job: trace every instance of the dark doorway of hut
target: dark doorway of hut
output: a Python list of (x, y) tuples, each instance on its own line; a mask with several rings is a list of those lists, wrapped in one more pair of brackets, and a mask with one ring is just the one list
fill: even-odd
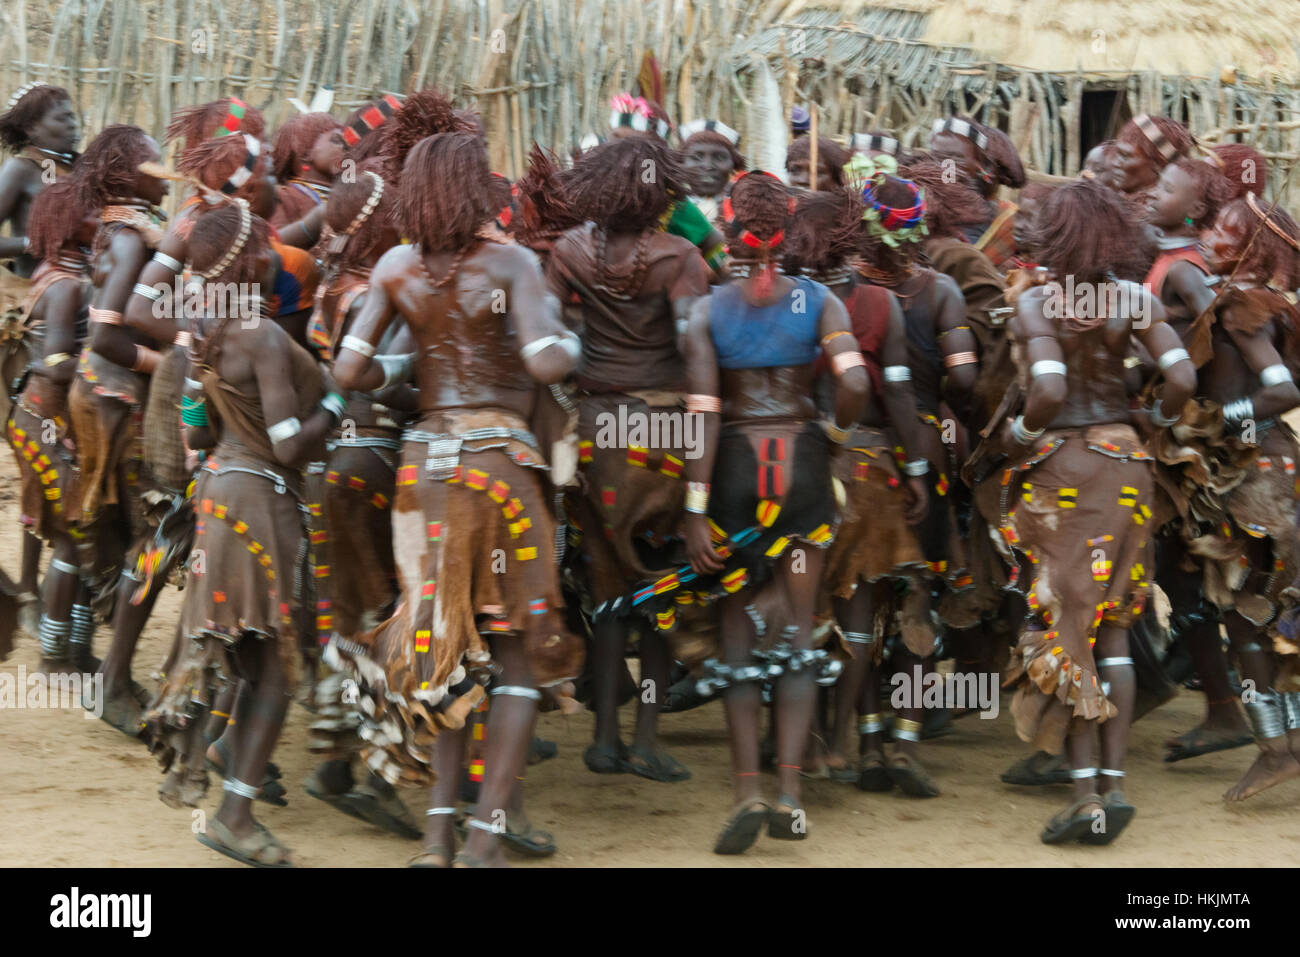
[[(1079, 133), (1081, 142), (1079, 156), (1084, 158), (1094, 146), (1111, 138), (1131, 117), (1131, 110), (1122, 90), (1098, 89), (1083, 91)], [(1066, 175), (1074, 175), (1078, 170), (1059, 171)]]

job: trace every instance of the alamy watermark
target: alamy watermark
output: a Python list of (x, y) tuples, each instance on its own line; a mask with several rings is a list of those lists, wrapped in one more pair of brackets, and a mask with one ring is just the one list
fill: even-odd
[(704, 418), (703, 413), (679, 411), (661, 411), (651, 412), (629, 411), (626, 405), (620, 405), (617, 414), (610, 412), (599, 413), (595, 418), (596, 432), (593, 444), (599, 448), (682, 449), (685, 459), (697, 459), (703, 454)]
[(0, 671), (0, 710), (32, 709), (37, 710), (84, 710), (84, 715), (88, 720), (103, 717), (103, 674), (48, 672), (37, 671), (28, 673), (25, 665), (19, 664), (16, 674)]
[(890, 703), (895, 711), (912, 708), (964, 710), (978, 710), (980, 719), (996, 719), (1000, 709), (1000, 675), (995, 672), (972, 672), (943, 674), (933, 671), (924, 675), (921, 665), (914, 665), (911, 672), (899, 671), (892, 676)]

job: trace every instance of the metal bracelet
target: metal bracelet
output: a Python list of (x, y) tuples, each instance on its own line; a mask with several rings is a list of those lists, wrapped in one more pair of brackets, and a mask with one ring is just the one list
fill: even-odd
[(1023, 414), (1017, 416), (1011, 423), (1010, 430), (1013, 438), (1021, 445), (1028, 445), (1032, 443), (1042, 436), (1046, 430), (1045, 427), (1037, 430), (1030, 430), (1025, 427)]
[(883, 372), (883, 379), (887, 382), (905, 382), (911, 380), (911, 371), (909, 367), (905, 365), (892, 365), (884, 367)]
[(496, 696), (500, 695), (522, 697), (536, 702), (541, 700), (541, 692), (535, 689), (522, 686), (510, 685), (502, 685), (491, 689), (490, 696)]
[(1278, 363), (1265, 368), (1259, 374), (1259, 378), (1263, 386), (1269, 387), (1283, 383), (1293, 381), (1293, 376), (1285, 364)]
[(1030, 376), (1035, 379), (1047, 375), (1057, 375), (1066, 376), (1068, 372), (1067, 366), (1064, 362), (1057, 360), (1044, 359), (1036, 361), (1030, 366)]
[(1253, 400), (1249, 397), (1238, 399), (1225, 405), (1223, 409), (1223, 415), (1226, 422), (1234, 424), (1239, 423), (1245, 420), (1254, 418)]
[(133, 292), (155, 302), (161, 299), (164, 294), (162, 290), (137, 282), (133, 288)]
[(1186, 349), (1181, 347), (1176, 347), (1165, 352), (1158, 359), (1158, 363), (1159, 369), (1163, 372), (1167, 372), (1169, 368), (1181, 361), (1190, 361), (1190, 356)]
[(180, 261), (169, 255), (161, 251), (155, 251), (152, 261), (167, 267), (174, 273), (179, 273), (183, 270), (183, 265)]
[(340, 344), (340, 350), (347, 349), (358, 353), (367, 358), (372, 358), (375, 354), (375, 347), (370, 345), (365, 339), (349, 334), (344, 336)]
[(290, 439), (300, 433), (302, 428), (300, 420), (296, 417), (290, 417), (274, 424), (267, 429), (267, 435), (274, 444)]
[(921, 477), (927, 474), (929, 470), (929, 461), (923, 458), (918, 458), (905, 463), (903, 470), (908, 476), (917, 477)]

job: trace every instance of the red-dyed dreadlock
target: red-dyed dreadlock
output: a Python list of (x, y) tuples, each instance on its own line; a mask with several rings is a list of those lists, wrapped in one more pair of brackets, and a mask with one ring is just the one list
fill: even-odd
[(1262, 198), (1268, 181), (1269, 169), (1268, 160), (1256, 149), (1246, 144), (1234, 143), (1225, 143), (1210, 148), (1222, 163), (1222, 174), (1227, 181), (1231, 190), (1231, 199), (1243, 199), (1248, 192)]
[[(191, 266), (197, 275), (209, 271), (226, 257), (237, 240), (241, 229), (242, 213), (237, 203), (222, 203), (211, 207), (203, 205), (198, 214), (189, 239), (188, 252)], [(258, 260), (269, 243), (270, 228), (264, 220), (250, 213), (250, 230), (247, 239), (234, 258), (218, 275), (208, 278), (207, 282), (252, 283), (261, 281)]]
[(1224, 206), (1219, 213), (1219, 221), (1239, 227), (1244, 237), (1240, 263), (1235, 271), (1235, 278), (1275, 284), (1292, 291), (1300, 284), (1300, 253), (1297, 248), (1264, 223), (1264, 215), (1272, 225), (1292, 239), (1293, 243), (1300, 244), (1300, 225), (1283, 209), (1263, 200), (1256, 200), (1253, 210), (1246, 199), (1235, 199)]
[(70, 177), (50, 185), (39, 193), (31, 205), (27, 225), (27, 235), (32, 255), (40, 260), (56, 260), (64, 248), (74, 242), (86, 217), (95, 212), (97, 207), (86, 205), (86, 198), (78, 184)]
[[(819, 165), (824, 161), (827, 165), (836, 188), (845, 185), (845, 178), (843, 168), (851, 156), (850, 152), (832, 140), (818, 136), (818, 153)], [(788, 146), (786, 157), (786, 166), (788, 170), (792, 162), (801, 161), (809, 161), (811, 149), (811, 138), (807, 136), (799, 136)], [(809, 178), (810, 188), (815, 190), (820, 179), (819, 171), (810, 171)]]
[(638, 232), (655, 224), (668, 209), (674, 198), (688, 193), (687, 180), (675, 152), (656, 136), (634, 136), (610, 140), (580, 155), (570, 170), (560, 174), (571, 210), (579, 219), (592, 221), (604, 229), (627, 232)]
[(987, 208), (984, 198), (971, 186), (946, 173), (943, 165), (936, 160), (928, 159), (903, 168), (900, 172), (904, 177), (913, 181), (925, 191), (926, 206), (925, 217), (927, 230), (932, 237), (962, 237), (961, 228), (986, 221)]
[(518, 213), (512, 225), (512, 230), (518, 242), (538, 252), (549, 252), (554, 241), (568, 229), (581, 224), (582, 218), (573, 211), (564, 190), (562, 172), (554, 155), (534, 143), (530, 152), (528, 169), (515, 185)]
[[(208, 188), (219, 191), (231, 176), (248, 162), (249, 150), (243, 135), (229, 135), (200, 141), (195, 145), (182, 151), (176, 163), (178, 171), (194, 176)], [(251, 200), (261, 187), (268, 161), (264, 143), (253, 176), (231, 195)]]
[[(385, 179), (377, 204), (344, 244), (342, 250), (337, 252), (329, 251), (328, 243), (325, 258), (326, 270), (333, 273), (348, 269), (361, 269), (372, 254), (383, 251), (379, 246), (387, 241), (390, 245), (397, 240), (392, 231), (392, 219), (397, 200), (397, 189)], [(375, 157), (359, 165), (350, 182), (340, 179), (333, 188), (326, 206), (325, 223), (336, 236), (342, 236), (355, 222), (376, 191), (375, 175), (382, 177), (382, 162)]]
[(275, 134), (272, 170), (277, 179), (282, 181), (302, 175), (312, 149), (320, 136), (338, 130), (342, 124), (329, 113), (318, 112), (294, 115)]
[(750, 171), (733, 180), (730, 196), (723, 203), (726, 233), (729, 243), (729, 253), (735, 262), (756, 261), (763, 267), (755, 280), (754, 291), (762, 298), (769, 294), (774, 282), (779, 248), (782, 243), (794, 209), (794, 200), (787, 188), (777, 177), (763, 171)]
[(70, 179), (76, 182), (79, 190), (79, 202), (82, 208), (99, 208), (107, 205), (112, 198), (133, 196), (136, 185), (139, 165), (151, 158), (150, 136), (136, 125), (114, 124), (107, 127), (93, 139), (77, 162)]
[(864, 206), (858, 191), (847, 186), (832, 191), (808, 193), (800, 197), (784, 244), (787, 248), (783, 264), (788, 273), (801, 271), (821, 272), (838, 267), (857, 254), (860, 244), (859, 233)]
[(23, 95), (12, 108), (0, 115), (0, 144), (9, 151), (17, 152), (30, 143), (30, 130), (55, 106), (72, 100), (65, 88), (43, 84), (35, 87)]
[(1176, 160), (1172, 165), (1191, 179), (1206, 205), (1205, 213), (1192, 224), (1198, 229), (1202, 230), (1212, 226), (1221, 207), (1227, 202), (1231, 200), (1234, 187), (1213, 163), (1188, 158)]
[(415, 145), (428, 137), (441, 133), (455, 132), (481, 136), (482, 130), (475, 113), (454, 108), (450, 99), (437, 89), (431, 88), (412, 93), (404, 102), (402, 109), (380, 127), (373, 137), (376, 141), (377, 154), (384, 162), (383, 176), (394, 185), (398, 185), (405, 160)]
[(1026, 183), (1026, 174), (1018, 153), (1010, 137), (998, 128), (976, 123), (975, 125), (987, 138), (987, 146), (984, 152), (991, 168), (992, 181), (987, 183), (980, 181), (979, 186), (986, 198), (991, 198), (999, 185), (1014, 189), (1021, 189)]
[(1039, 262), (1060, 277), (1074, 275), (1076, 282), (1104, 280), (1110, 271), (1120, 275), (1133, 274), (1141, 262), (1139, 229), (1131, 216), (1130, 208), (1122, 196), (1092, 180), (1081, 179), (1058, 187), (1045, 199), (1037, 216), (1031, 242)]
[[(264, 138), (266, 131), (265, 121), (260, 111), (232, 97), (225, 98), (196, 106), (183, 107), (174, 113), (165, 131), (165, 141), (170, 142), (178, 138), (182, 139), (182, 149), (189, 150), (203, 141), (215, 136), (218, 130), (237, 125), (237, 132)], [(236, 119), (230, 110), (234, 100), (237, 112), (242, 106), (242, 117)]]
[(404, 235), (428, 251), (464, 249), (473, 242), (480, 227), (500, 212), (499, 189), (494, 183), (483, 141), (476, 133), (454, 132), (431, 136), (417, 143), (406, 159), (398, 192), (398, 207), (395, 211)]

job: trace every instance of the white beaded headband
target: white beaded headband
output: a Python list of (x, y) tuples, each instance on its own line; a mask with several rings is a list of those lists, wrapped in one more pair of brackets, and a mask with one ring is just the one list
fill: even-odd
[(932, 135), (948, 132), (958, 135), (971, 141), (982, 151), (987, 151), (988, 145), (988, 137), (967, 121), (953, 117), (943, 119), (937, 119), (932, 126)]
[(683, 141), (687, 140), (692, 136), (702, 132), (713, 132), (722, 136), (734, 146), (738, 146), (740, 139), (740, 133), (718, 120), (704, 119), (698, 119), (682, 126), (679, 131)]

